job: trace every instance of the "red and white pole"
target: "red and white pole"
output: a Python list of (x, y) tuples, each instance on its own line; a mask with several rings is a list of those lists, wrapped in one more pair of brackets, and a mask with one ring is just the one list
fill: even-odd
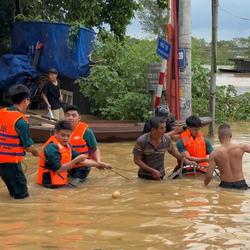
[(166, 59), (162, 59), (161, 70), (160, 74), (159, 79), (157, 90), (156, 99), (155, 98), (154, 112), (155, 110), (160, 103), (162, 92), (162, 90), (165, 78), (166, 67), (167, 61)]

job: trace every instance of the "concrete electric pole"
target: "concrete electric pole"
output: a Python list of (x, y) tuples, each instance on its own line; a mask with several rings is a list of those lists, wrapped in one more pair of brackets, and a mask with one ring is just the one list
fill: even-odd
[[(211, 64), (211, 73), (210, 92), (210, 103), (209, 116), (213, 118), (215, 121), (215, 107), (216, 89), (216, 79), (217, 65), (216, 61), (217, 57), (217, 39), (218, 19), (218, 10), (219, 0), (212, 0), (212, 45)], [(215, 122), (211, 123), (213, 124), (209, 124), (209, 134), (210, 136), (214, 136), (215, 124)]]
[(180, 0), (179, 3), (178, 27), (179, 31), (179, 50), (178, 54), (179, 64), (179, 99), (180, 115), (180, 119), (185, 119), (190, 116), (192, 112), (191, 101), (191, 43), (191, 0)]

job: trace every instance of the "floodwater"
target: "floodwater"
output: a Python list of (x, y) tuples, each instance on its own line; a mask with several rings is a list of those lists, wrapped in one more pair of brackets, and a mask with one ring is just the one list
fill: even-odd
[[(250, 249), (250, 191), (237, 191), (218, 188), (219, 180), (215, 178), (207, 188), (203, 187), (203, 179), (184, 179), (156, 181), (141, 180), (137, 178), (137, 167), (134, 165), (132, 151), (135, 142), (121, 142), (117, 143), (99, 143), (103, 161), (112, 163), (116, 172), (125, 176), (130, 180), (108, 170), (102, 171), (93, 168), (87, 181), (77, 188), (52, 190), (44, 188), (36, 184), (36, 176), (38, 165), (38, 158), (34, 158), (28, 153), (23, 162), (27, 165), (26, 173), (30, 195), (26, 200), (15, 200), (10, 197), (4, 184), (0, 180), (0, 249), (9, 250), (60, 249), (65, 250), (78, 249), (127, 250), (134, 249), (138, 250), (185, 249), (236, 249)], [(230, 123), (233, 133), (233, 142), (250, 142), (250, 127), (248, 122)], [(243, 159), (243, 170), (246, 180), (250, 185), (250, 154), (246, 154)], [(166, 153), (165, 161), (166, 173), (171, 173), (176, 162), (173, 157)], [(210, 140), (216, 149), (219, 145), (217, 134)], [(120, 191), (121, 195), (120, 199), (113, 199), (111, 194), (115, 191)], [(205, 127), (202, 130), (205, 136), (209, 127)], [(42, 144), (35, 145), (40, 149)], [(23, 164), (24, 171), (26, 168)]]

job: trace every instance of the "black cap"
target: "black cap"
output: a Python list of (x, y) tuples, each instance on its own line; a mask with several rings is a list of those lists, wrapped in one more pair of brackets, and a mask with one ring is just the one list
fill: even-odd
[(49, 73), (50, 72), (56, 74), (58, 74), (58, 72), (55, 68), (51, 68), (48, 72)]

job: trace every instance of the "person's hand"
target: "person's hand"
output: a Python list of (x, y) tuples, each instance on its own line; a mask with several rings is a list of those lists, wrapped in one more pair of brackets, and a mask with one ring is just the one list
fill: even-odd
[(101, 166), (96, 168), (103, 169), (112, 169), (113, 168), (112, 164), (108, 163), (100, 162), (98, 162), (100, 165)]
[(161, 180), (161, 175), (159, 171), (154, 169), (153, 175), (153, 179), (154, 178), (157, 180)]
[(183, 126), (181, 124), (177, 124), (174, 129), (175, 134), (179, 134), (183, 132)]
[(47, 104), (48, 111), (49, 110), (51, 109), (51, 105), (49, 104)]
[(59, 101), (62, 101), (63, 99), (61, 95), (59, 98)]
[(81, 154), (75, 158), (75, 160), (76, 158), (78, 162), (80, 162), (84, 161), (86, 161), (84, 160), (88, 158), (83, 154)]
[(40, 155), (37, 149), (36, 148), (33, 152), (32, 150), (32, 155), (36, 157), (39, 157)]
[(198, 164), (194, 161), (190, 161), (186, 159), (184, 161), (185, 165), (196, 165)]

